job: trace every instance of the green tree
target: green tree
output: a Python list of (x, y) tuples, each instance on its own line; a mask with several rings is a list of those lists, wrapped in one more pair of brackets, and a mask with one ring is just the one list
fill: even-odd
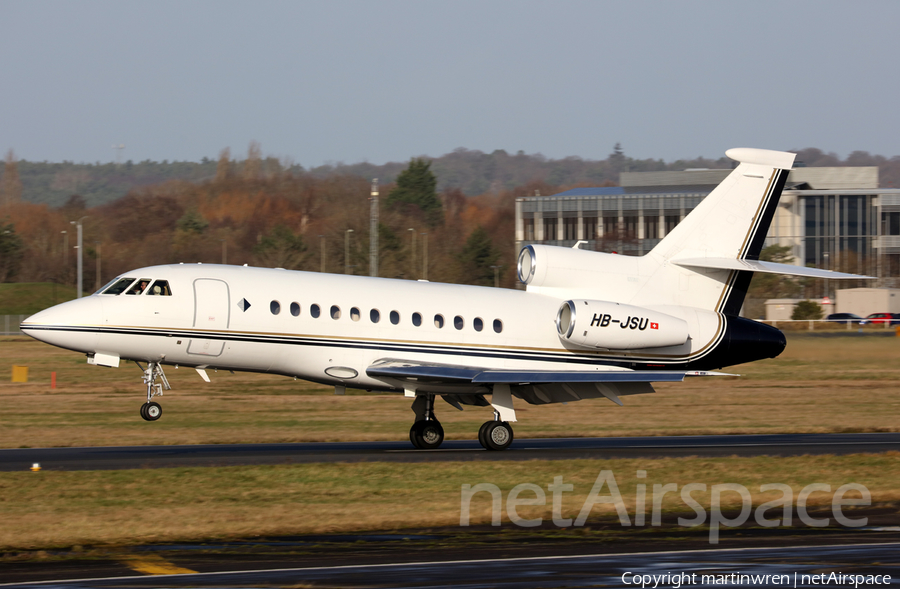
[(797, 303), (792, 314), (791, 319), (796, 320), (817, 320), (823, 318), (823, 311), (821, 306), (816, 302), (808, 300), (804, 300)]
[(257, 263), (263, 266), (290, 269), (299, 269), (305, 260), (307, 248), (301, 235), (296, 234), (286, 226), (282, 224), (276, 226), (261, 238), (254, 250)]
[[(755, 273), (748, 289), (748, 297), (756, 299), (789, 298), (796, 296), (800, 290), (800, 286), (796, 280), (789, 276), (765, 273)], [(794, 261), (791, 252), (791, 246), (769, 245), (760, 252), (760, 260), (785, 264), (790, 264)]]
[(5, 205), (9, 205), (17, 202), (21, 200), (22, 190), (22, 184), (19, 175), (17, 163), (13, 150), (9, 149), (5, 159), (3, 179), (0, 188), (0, 204)]
[(437, 179), (430, 169), (431, 162), (424, 159), (413, 158), (408, 167), (398, 175), (395, 187), (388, 196), (387, 204), (390, 208), (402, 204), (416, 206), (425, 214), (426, 220), (432, 227), (440, 223), (443, 217), (442, 206), (437, 194)]
[(0, 222), (0, 283), (10, 281), (18, 274), (24, 255), (24, 246), (22, 240), (16, 233), (13, 224)]
[(470, 235), (458, 256), (461, 273), (459, 277), (461, 283), (486, 286), (492, 286), (494, 273), (492, 266), (496, 265), (499, 255), (495, 250), (491, 239), (486, 230), (479, 225)]

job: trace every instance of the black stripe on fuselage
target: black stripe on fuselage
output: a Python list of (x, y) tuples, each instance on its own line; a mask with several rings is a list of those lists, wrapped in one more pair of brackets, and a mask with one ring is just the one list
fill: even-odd
[(387, 353), (414, 353), (491, 359), (537, 361), (595, 366), (610, 366), (634, 369), (656, 369), (663, 364), (670, 367), (685, 367), (690, 363), (692, 367), (698, 368), (697, 362), (712, 352), (725, 334), (724, 326), (719, 331), (716, 340), (695, 355), (676, 359), (648, 356), (626, 358), (579, 354), (575, 352), (553, 352), (533, 350), (508, 350), (492, 348), (477, 348), (435, 344), (418, 344), (393, 341), (340, 340), (302, 336), (259, 334), (250, 334), (238, 332), (217, 333), (120, 327), (60, 326), (22, 326), (22, 331), (56, 331), (78, 333), (88, 333), (194, 339), (291, 345), (296, 346), (375, 350)]

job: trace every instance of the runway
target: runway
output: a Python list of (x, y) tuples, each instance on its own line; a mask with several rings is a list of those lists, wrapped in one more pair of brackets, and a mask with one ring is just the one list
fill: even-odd
[(735, 455), (739, 456), (877, 453), (900, 449), (900, 433), (870, 433), (866, 434), (794, 434), (658, 437), (517, 439), (509, 450), (498, 452), (485, 451), (476, 441), (446, 441), (439, 450), (415, 450), (409, 442), (355, 442), (333, 443), (255, 444), (58, 448), (0, 449), (0, 471), (22, 471), (38, 462), (43, 470), (108, 470), (175, 467), (376, 461), (395, 462), (493, 460), (644, 458), (689, 456), (718, 457)]
[(854, 586), (854, 581), (824, 582), (832, 574), (862, 576), (856, 586), (879, 587), (900, 585), (899, 542), (852, 545), (784, 546), (773, 548), (707, 549), (674, 551), (502, 558), (476, 558), (455, 560), (243, 570), (216, 572), (169, 575), (125, 575), (117, 577), (75, 578), (29, 583), (0, 583), (2, 588), (53, 587), (59, 589), (175, 588), (184, 587), (222, 588), (247, 587), (337, 587), (370, 588), (397, 587), (443, 587), (474, 588), (493, 587), (521, 589), (543, 587), (629, 587), (654, 586), (671, 588), (726, 585), (733, 587), (764, 587), (782, 585), (797, 587)]

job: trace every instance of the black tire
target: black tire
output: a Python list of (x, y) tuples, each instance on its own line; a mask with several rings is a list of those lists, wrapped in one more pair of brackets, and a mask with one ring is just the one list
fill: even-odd
[(145, 408), (143, 412), (146, 420), (150, 421), (154, 421), (158, 420), (161, 416), (162, 412), (161, 406), (157, 403), (153, 402), (148, 402), (150, 403), (145, 404)]
[(417, 427), (420, 422), (416, 421), (411, 427), (409, 433), (409, 438), (411, 443), (414, 447), (418, 449), (419, 447), (417, 440), (416, 431)]
[(146, 413), (147, 403), (145, 403), (141, 405), (140, 410), (140, 415), (144, 420), (149, 421), (149, 419)]
[(423, 420), (415, 423), (413, 427), (416, 447), (420, 449), (435, 449), (439, 447), (443, 441), (444, 437), (444, 432), (440, 423), (436, 420)]
[(488, 449), (497, 451), (504, 450), (509, 447), (512, 442), (514, 437), (512, 428), (508, 422), (491, 422), (490, 427), (486, 428), (484, 435), (484, 439), (487, 445)]
[(493, 421), (484, 422), (480, 427), (478, 434), (478, 440), (480, 444), (486, 449), (490, 449), (487, 443), (485, 436), (485, 432), (489, 426), (496, 422)]

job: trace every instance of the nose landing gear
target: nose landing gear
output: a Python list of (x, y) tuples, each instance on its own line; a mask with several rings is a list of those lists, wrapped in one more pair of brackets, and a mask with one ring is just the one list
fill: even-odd
[[(162, 411), (161, 406), (157, 403), (152, 401), (153, 397), (163, 395), (163, 390), (171, 390), (169, 383), (159, 362), (150, 362), (145, 370), (138, 362), (134, 363), (144, 372), (143, 381), (147, 388), (147, 402), (142, 405), (140, 410), (140, 414), (143, 419), (147, 421), (153, 421), (157, 420), (161, 417)], [(156, 383), (156, 379), (160, 379), (162, 383)]]

